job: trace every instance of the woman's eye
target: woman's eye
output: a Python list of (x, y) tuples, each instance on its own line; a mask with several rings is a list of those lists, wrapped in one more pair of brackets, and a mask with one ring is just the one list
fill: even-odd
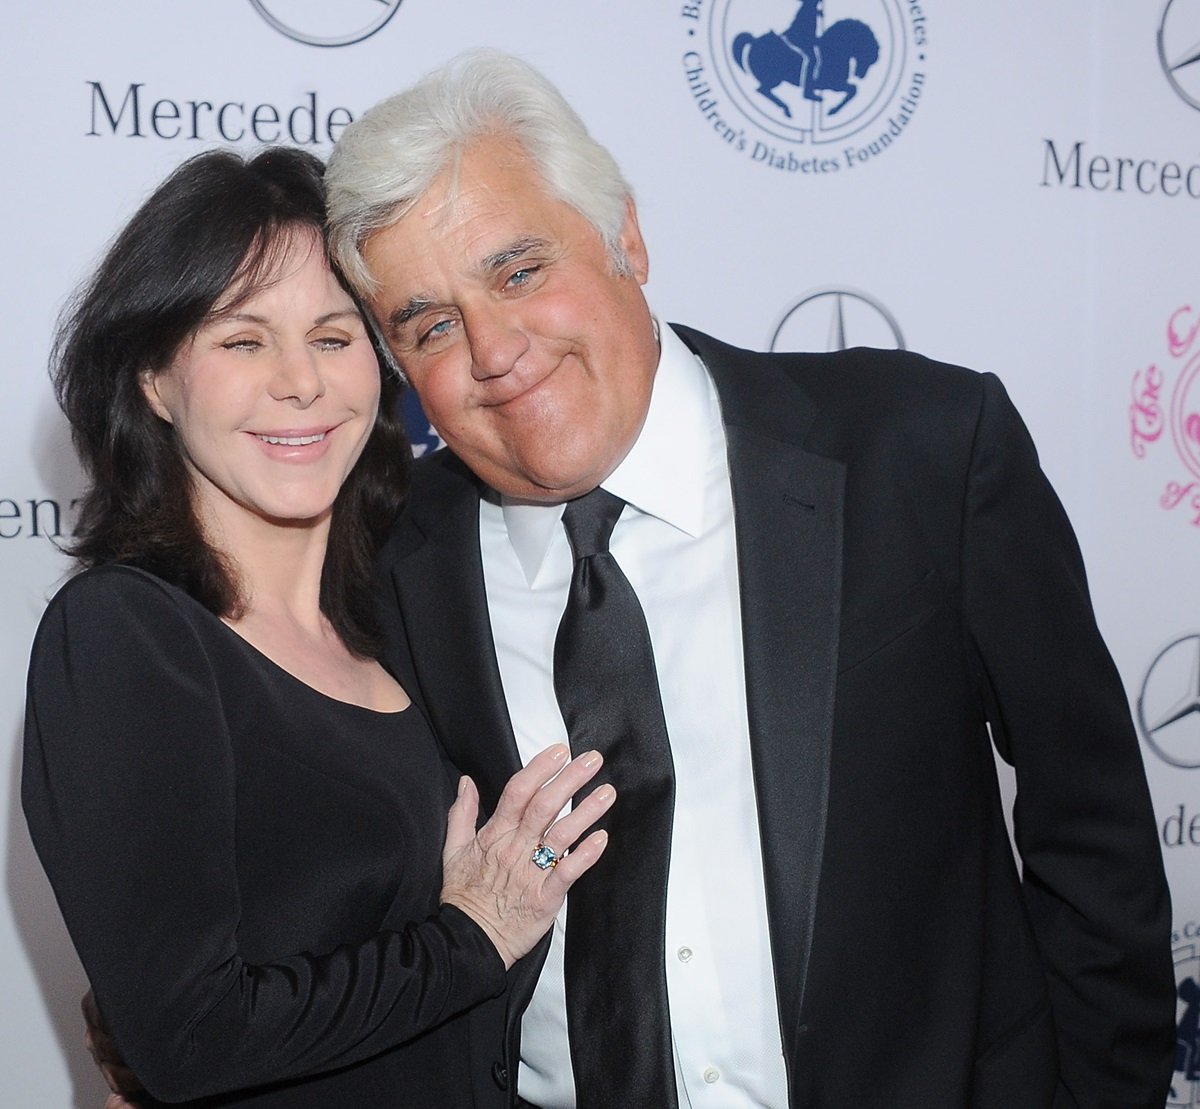
[(245, 351), (252, 351), (258, 349), (263, 345), (257, 339), (243, 338), (238, 338), (225, 341), (221, 344), (223, 349)]
[(336, 336), (327, 336), (317, 338), (313, 340), (313, 345), (323, 351), (334, 351), (344, 349), (350, 345), (350, 341), (348, 338)]

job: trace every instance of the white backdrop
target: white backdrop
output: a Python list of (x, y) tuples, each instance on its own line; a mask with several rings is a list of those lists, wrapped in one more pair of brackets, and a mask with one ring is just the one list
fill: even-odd
[[(24, 673), (35, 621), (68, 565), (51, 540), (70, 531), (80, 480), (45, 374), (48, 343), (58, 309), (147, 191), (183, 157), (228, 140), (242, 149), (289, 138), (325, 154), (344, 121), (462, 49), (486, 43), (524, 55), (560, 85), (634, 181), (652, 260), (651, 299), (658, 312), (746, 346), (818, 347), (894, 343), (1001, 375), (1026, 418), (1081, 537), (1099, 617), (1143, 723), (1143, 746), (1173, 890), (1179, 977), (1200, 977), (1200, 575), (1193, 573), (1200, 529), (1200, 343), (1200, 266), (1186, 264), (1200, 235), (1200, 87), (1200, 7), (1195, 0), (1058, 0), (1053, 6), (936, 0), (825, 0), (821, 32), (851, 18), (865, 24), (878, 46), (878, 61), (858, 64), (857, 96), (834, 112), (844, 93), (823, 90), (819, 107), (786, 82), (775, 89), (790, 118), (734, 65), (734, 50), (753, 69), (768, 48), (739, 38), (787, 28), (798, 0), (345, 0), (217, 0), (189, 5), (133, 0), (84, 3), (11, 5), (4, 17), (0, 101), (7, 113), (3, 301), (6, 336), (0, 369), (0, 606), (7, 627), (0, 646), (0, 780), (10, 807), (2, 825), (6, 896), (0, 900), (0, 1067), (10, 1105), (98, 1106), (103, 1092), (79, 1045), (78, 997), (86, 986), (25, 833), (17, 795)], [(1200, 1092), (1178, 1074), (1172, 1106), (1200, 1105)]]

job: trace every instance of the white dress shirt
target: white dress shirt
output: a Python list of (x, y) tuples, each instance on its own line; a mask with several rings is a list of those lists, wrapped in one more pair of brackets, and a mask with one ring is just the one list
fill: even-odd
[[(627, 502), (609, 547), (641, 600), (653, 645), (675, 770), (675, 802), (666, 919), (666, 972), (680, 1109), (787, 1109), (787, 1091), (770, 949), (747, 720), (733, 515), (724, 430), (715, 389), (702, 365), (669, 327), (660, 327), (661, 354), (646, 422), (632, 450), (602, 486)], [(480, 508), (482, 558), (491, 623), (504, 690), (522, 760), (567, 737), (552, 685), (553, 646), (574, 563), (561, 521), (562, 506), (483, 502)], [(574, 1109), (563, 977), (564, 911), (554, 925), (550, 952), (521, 1027), (520, 1096), (545, 1109)]]

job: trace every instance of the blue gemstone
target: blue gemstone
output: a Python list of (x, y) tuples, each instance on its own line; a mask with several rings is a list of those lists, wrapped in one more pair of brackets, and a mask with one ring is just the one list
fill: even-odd
[(557, 857), (553, 849), (544, 844), (539, 844), (534, 850), (532, 856), (532, 861), (540, 868), (544, 870), (552, 868), (557, 863)]

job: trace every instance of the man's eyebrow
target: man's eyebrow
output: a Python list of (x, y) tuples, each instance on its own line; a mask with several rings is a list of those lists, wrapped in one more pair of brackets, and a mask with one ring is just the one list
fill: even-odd
[[(515, 241), (510, 245), (481, 259), (478, 268), (481, 273), (494, 273), (514, 261), (533, 253), (544, 252), (549, 249), (549, 241), (533, 236), (525, 236)], [(389, 332), (394, 334), (423, 312), (441, 303), (434, 298), (426, 295), (416, 295), (389, 313), (386, 318), (386, 326)]]
[(519, 239), (506, 248), (487, 256), (482, 259), (479, 267), (481, 271), (490, 273), (498, 270), (512, 262), (532, 253), (543, 252), (548, 249), (549, 243), (545, 240), (530, 235)]
[(436, 303), (432, 298), (420, 296), (414, 296), (403, 305), (396, 308), (387, 316), (386, 323), (389, 330), (394, 333), (403, 328), (406, 324)]

